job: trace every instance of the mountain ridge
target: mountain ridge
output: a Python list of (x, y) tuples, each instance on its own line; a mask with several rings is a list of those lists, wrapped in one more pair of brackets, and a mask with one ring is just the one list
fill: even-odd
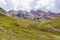
[(14, 16), (28, 20), (32, 20), (39, 21), (45, 21), (53, 19), (56, 17), (60, 16), (60, 13), (54, 13), (49, 11), (47, 12), (40, 10), (42, 9), (35, 10), (37, 11), (32, 10), (29, 12), (21, 10), (16, 10), (18, 11), (14, 10), (11, 10), (7, 12), (2, 8), (0, 6), (0, 11), (8, 14)]
[[(35, 20), (40, 21), (45, 20), (49, 20), (54, 18), (60, 16), (60, 13), (47, 12), (41, 11), (43, 10), (39, 10), (33, 11), (33, 10), (29, 12), (20, 10), (18, 11), (16, 13), (16, 10), (14, 14), (13, 12), (11, 13), (18, 17), (20, 17), (24, 19), (31, 20)], [(9, 11), (8, 13), (10, 13)]]

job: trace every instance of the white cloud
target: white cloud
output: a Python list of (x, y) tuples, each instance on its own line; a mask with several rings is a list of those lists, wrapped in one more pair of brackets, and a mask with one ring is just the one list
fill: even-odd
[[(47, 10), (50, 10), (54, 9), (52, 5), (54, 2), (54, 0), (0, 0), (0, 6), (4, 7), (3, 6), (2, 4), (4, 4), (5, 8), (6, 6), (10, 8), (6, 8), (8, 11), (8, 9), (11, 10), (12, 9), (17, 10), (22, 9), (20, 10), (25, 10), (29, 11), (31, 9), (36, 9), (34, 10), (39, 9), (40, 9), (44, 7), (46, 7)], [(32, 5), (32, 6), (31, 7), (31, 5)], [(12, 8), (11, 9), (11, 7), (12, 7)]]
[(11, 1), (13, 5), (15, 10), (17, 10), (18, 5), (19, 1), (20, 0), (11, 0)]
[(53, 2), (45, 8), (49, 11), (55, 12), (59, 12), (60, 10), (58, 10), (55, 4), (55, 0), (53, 0)]
[(6, 5), (6, 4), (5, 0), (0, 0), (0, 6), (2, 4)]
[(30, 5), (29, 7), (30, 3), (34, 0), (20, 0), (18, 7), (19, 6), (20, 6), (24, 9), (26, 10), (30, 10)]
[[(17, 10), (22, 8), (24, 10), (26, 9), (30, 9), (29, 4), (30, 6), (30, 3), (34, 0), (11, 0), (12, 4), (14, 5), (14, 9)], [(21, 8), (17, 8), (20, 7), (21, 7)]]
[(37, 2), (37, 6), (34, 7), (38, 9), (39, 8), (47, 7), (48, 5), (50, 7), (52, 4), (53, 2), (54, 4), (54, 0), (38, 0)]

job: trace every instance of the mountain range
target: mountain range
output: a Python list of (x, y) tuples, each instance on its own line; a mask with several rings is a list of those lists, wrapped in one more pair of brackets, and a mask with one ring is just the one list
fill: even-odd
[(33, 10), (29, 11), (31, 12), (20, 10), (15, 11), (17, 10), (11, 10), (7, 12), (2, 8), (0, 6), (0, 11), (1, 11), (10, 15), (14, 16), (28, 20), (32, 20), (39, 21), (45, 21), (50, 20), (56, 17), (60, 16), (60, 13), (54, 13), (50, 11), (46, 12), (40, 9), (39, 9), (35, 11)]

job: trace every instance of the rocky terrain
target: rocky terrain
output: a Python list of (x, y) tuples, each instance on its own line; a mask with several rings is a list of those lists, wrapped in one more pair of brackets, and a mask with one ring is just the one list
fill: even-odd
[(40, 10), (33, 11), (35, 10), (31, 10), (30, 12), (19, 10), (18, 11), (12, 10), (8, 11), (8, 13), (14, 16), (16, 16), (24, 19), (31, 20), (41, 21), (44, 20), (42, 21), (46, 20), (50, 20), (56, 17), (60, 16), (60, 13), (55, 13), (48, 11), (49, 12), (45, 12), (39, 9)]

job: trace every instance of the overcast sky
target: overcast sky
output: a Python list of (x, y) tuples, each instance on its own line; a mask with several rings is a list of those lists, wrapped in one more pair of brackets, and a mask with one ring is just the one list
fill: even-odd
[(28, 10), (26, 11), (34, 10), (41, 9), (45, 11), (60, 12), (60, 0), (0, 0), (0, 7), (1, 7), (8, 11), (11, 10)]

